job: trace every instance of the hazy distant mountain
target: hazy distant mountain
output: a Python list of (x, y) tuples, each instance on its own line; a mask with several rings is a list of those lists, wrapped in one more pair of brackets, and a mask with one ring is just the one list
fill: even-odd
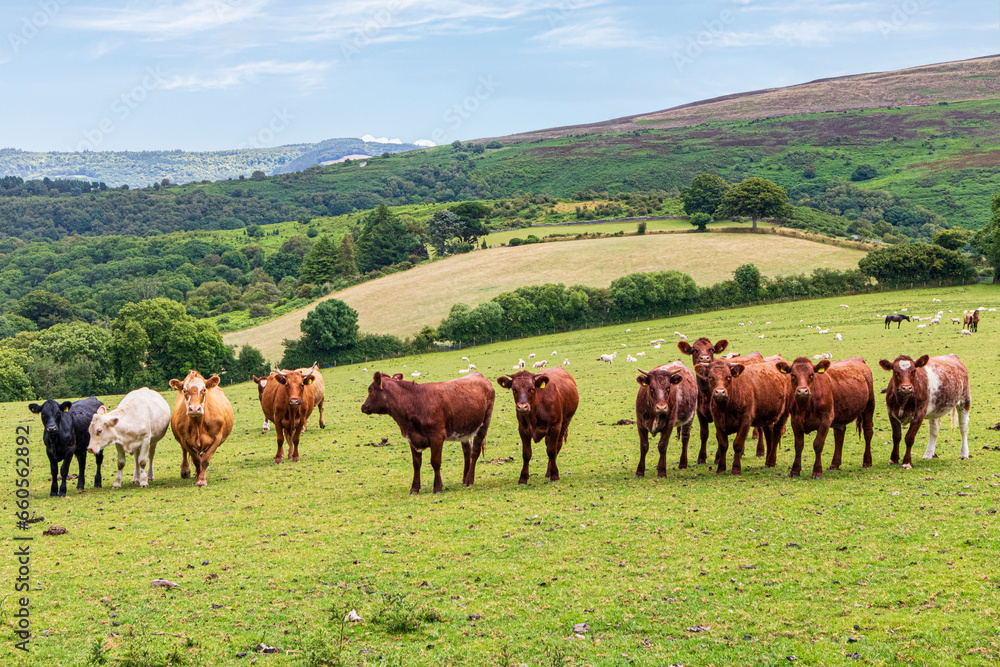
[(415, 150), (421, 147), (413, 144), (371, 142), (356, 138), (336, 138), (313, 144), (297, 144), (266, 148), (254, 148), (200, 152), (173, 150), (157, 151), (31, 152), (10, 148), (0, 149), (0, 176), (19, 176), (24, 179), (63, 178), (103, 182), (112, 187), (128, 184), (133, 187), (144, 187), (167, 178), (174, 183), (224, 180), (241, 176), (250, 177), (255, 170), (270, 175), (302, 170), (324, 162), (329, 163), (351, 155), (377, 155)]

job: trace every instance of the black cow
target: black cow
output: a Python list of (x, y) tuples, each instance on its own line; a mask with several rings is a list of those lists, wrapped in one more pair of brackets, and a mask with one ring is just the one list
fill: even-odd
[[(52, 478), (50, 496), (66, 497), (68, 472), (71, 459), (76, 456), (79, 467), (77, 490), (84, 489), (87, 448), (90, 442), (89, 426), (94, 415), (104, 404), (94, 396), (74, 402), (66, 401), (60, 404), (50, 398), (41, 405), (33, 403), (28, 406), (32, 413), (40, 414), (44, 428), (43, 439), (50, 464)], [(97, 470), (94, 481), (94, 488), (101, 488), (101, 468), (103, 460), (103, 453), (95, 454)], [(61, 486), (59, 482), (60, 473), (62, 478)], [(58, 463), (62, 463), (60, 472)]]

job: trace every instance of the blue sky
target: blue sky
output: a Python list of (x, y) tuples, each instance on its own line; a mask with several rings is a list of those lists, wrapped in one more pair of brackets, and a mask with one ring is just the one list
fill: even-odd
[(320, 141), (327, 138), (366, 135), (441, 143), (600, 120), (656, 110), (727, 93), (794, 84), (825, 77), (901, 68), (1000, 53), (1000, 3), (984, 0), (812, 0), (605, 1), (601, 0), (346, 0), (291, 2), (276, 0), (185, 0), (177, 1), (14, 0), (0, 5), (0, 87), (0, 146), (34, 150), (207, 150)]

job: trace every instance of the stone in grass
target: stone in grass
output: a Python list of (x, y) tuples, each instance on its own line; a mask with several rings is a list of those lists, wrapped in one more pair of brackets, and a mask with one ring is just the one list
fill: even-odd
[(590, 628), (589, 624), (585, 623), (578, 623), (573, 626), (573, 632), (577, 634), (584, 634), (589, 632)]
[(701, 632), (707, 632), (711, 630), (710, 626), (695, 625), (687, 628), (688, 632), (696, 633)]
[(151, 587), (161, 587), (172, 588), (179, 587), (179, 584), (170, 581), (165, 579), (156, 579), (151, 582)]
[(47, 530), (43, 532), (43, 536), (56, 536), (65, 534), (68, 532), (66, 528), (59, 526), (51, 525)]

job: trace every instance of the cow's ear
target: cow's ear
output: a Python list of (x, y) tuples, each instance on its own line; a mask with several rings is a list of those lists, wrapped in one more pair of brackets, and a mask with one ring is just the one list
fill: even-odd
[(373, 375), (373, 380), (372, 385), (377, 389), (381, 389), (382, 385), (382, 373), (376, 370)]
[(274, 379), (278, 381), (280, 383), (284, 385), (286, 385), (287, 381), (285, 376), (279, 373), (275, 374), (274, 375)]
[(68, 412), (72, 405), (72, 401), (64, 401), (60, 406), (60, 410), (63, 412)]
[(501, 376), (497, 378), (497, 381), (500, 386), (506, 389), (511, 389), (512, 385), (512, 378), (506, 376)]
[(534, 386), (538, 389), (544, 389), (547, 384), (548, 384), (549, 380), (548, 376), (542, 375), (538, 375), (534, 380)]
[(887, 371), (893, 371), (893, 363), (885, 359), (879, 360), (879, 366), (883, 369)]
[(814, 371), (817, 373), (824, 373), (829, 368), (831, 364), (831, 360), (827, 359), (824, 359), (814, 366)]
[(257, 377), (256, 375), (252, 375), (252, 380), (254, 383), (259, 385), (261, 378)]
[(176, 379), (170, 379), (169, 385), (173, 388), (179, 391), (183, 390), (183, 381)]
[(31, 403), (33, 404), (29, 404), (28, 408), (32, 413), (37, 414), (41, 413), (42, 408), (43, 407), (35, 403)]
[(405, 378), (404, 377), (402, 373), (396, 373), (391, 376), (393, 380), (401, 381)]
[(106, 406), (102, 405), (101, 405), (95, 414), (100, 415), (105, 415), (107, 411)]
[(648, 375), (644, 374), (639, 374), (636, 379), (637, 383), (643, 386), (649, 386), (649, 379)]
[(705, 364), (696, 364), (694, 367), (696, 375), (703, 379), (708, 379), (709, 375), (709, 366)]
[(713, 348), (715, 354), (720, 354), (725, 351), (728, 346), (728, 340), (722, 339), (715, 344)]
[(929, 359), (929, 355), (924, 354), (915, 361), (915, 366), (919, 368), (924, 366), (928, 363)]
[(684, 380), (682, 374), (678, 372), (671, 375), (670, 378), (670, 383), (675, 385), (680, 383)]
[(108, 419), (105, 424), (107, 428), (114, 428), (118, 423), (119, 419), (120, 418), (116, 417), (114, 418)]
[(791, 369), (790, 365), (786, 361), (782, 360), (783, 361), (776, 362), (775, 366), (781, 373), (786, 374), (790, 373)]
[(730, 370), (732, 377), (736, 378), (740, 376), (744, 371), (746, 367), (742, 364), (738, 363), (730, 364)]
[(218, 376), (213, 376), (205, 381), (205, 385), (206, 389), (211, 389), (217, 387), (220, 383), (222, 379)]
[(314, 379), (311, 374), (310, 376), (305, 377), (303, 381), (304, 386), (305, 385), (310, 385), (313, 383)]
[(683, 341), (678, 342), (677, 346), (680, 351), (684, 354), (689, 355), (693, 355), (693, 349), (687, 341)]

